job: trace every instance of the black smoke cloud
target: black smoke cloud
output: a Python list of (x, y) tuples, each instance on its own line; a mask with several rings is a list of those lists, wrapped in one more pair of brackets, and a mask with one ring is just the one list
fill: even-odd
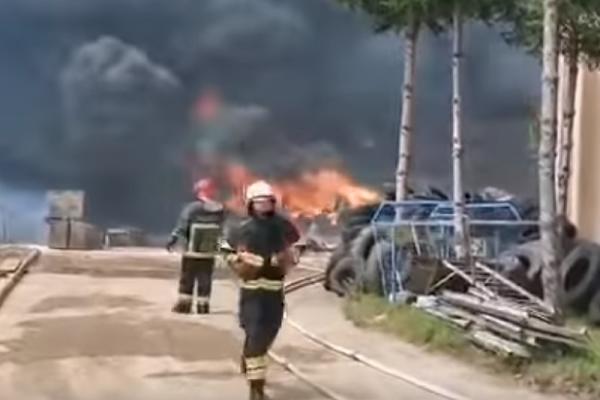
[[(369, 19), (343, 9), (332, 0), (142, 0), (2, 0), (0, 8), (0, 182), (28, 193), (54, 188), (80, 188), (87, 191), (89, 218), (103, 224), (135, 224), (157, 231), (166, 230), (189, 190), (183, 154), (195, 144), (188, 112), (204, 87), (218, 87), (231, 107), (238, 110), (232, 124), (251, 119), (252, 129), (236, 129), (227, 140), (217, 143), (261, 173), (287, 172), (292, 164), (313, 164), (327, 158), (341, 161), (362, 181), (376, 184), (393, 178), (402, 74), (401, 40), (395, 35), (374, 35)], [(476, 24), (468, 29), (464, 77), (467, 186), (498, 185), (525, 195), (534, 193), (527, 139), (529, 108), (537, 100), (539, 75), (536, 61), (503, 44), (496, 32)], [(448, 37), (423, 36), (420, 44), (415, 169), (417, 178), (444, 185), (449, 182), (450, 110), (450, 43)]]

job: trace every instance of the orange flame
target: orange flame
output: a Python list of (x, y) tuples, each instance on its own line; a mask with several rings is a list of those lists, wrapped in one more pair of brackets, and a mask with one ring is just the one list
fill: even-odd
[[(335, 223), (335, 216), (341, 207), (355, 207), (381, 200), (380, 195), (376, 192), (360, 185), (349, 176), (338, 170), (331, 168), (325, 168), (312, 171), (308, 171), (293, 179), (286, 179), (270, 182), (284, 208), (294, 217), (314, 217), (325, 214), (329, 215), (331, 220)], [(225, 169), (225, 176), (232, 191), (232, 196), (226, 203), (229, 208), (236, 210), (244, 210), (244, 205), (243, 197), (245, 188), (253, 182), (261, 178), (252, 173), (244, 167), (238, 164), (229, 164)]]

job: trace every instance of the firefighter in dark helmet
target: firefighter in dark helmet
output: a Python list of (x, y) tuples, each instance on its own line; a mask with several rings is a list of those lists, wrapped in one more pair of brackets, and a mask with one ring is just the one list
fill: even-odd
[(182, 211), (177, 224), (166, 247), (170, 252), (180, 238), (185, 244), (184, 252), (182, 257), (178, 299), (173, 307), (174, 312), (187, 314), (192, 312), (194, 292), (194, 287), (197, 286), (197, 314), (208, 314), (210, 310), (209, 304), (212, 287), (212, 279), (224, 218), (224, 206), (215, 200), (216, 188), (213, 182), (209, 179), (203, 179), (196, 183), (194, 189), (197, 200), (186, 205)]
[(291, 247), (299, 238), (299, 233), (291, 222), (276, 212), (276, 198), (271, 187), (265, 181), (258, 181), (248, 187), (245, 195), (248, 212), (248, 218), (228, 233), (227, 242), (237, 252), (227, 258), (229, 262), (241, 279), (239, 311), (240, 324), (245, 333), (241, 368), (249, 383), (251, 400), (260, 400), (265, 399), (264, 391), (267, 367), (267, 353), (281, 327), (284, 311), (283, 279), (288, 271), (295, 263)]

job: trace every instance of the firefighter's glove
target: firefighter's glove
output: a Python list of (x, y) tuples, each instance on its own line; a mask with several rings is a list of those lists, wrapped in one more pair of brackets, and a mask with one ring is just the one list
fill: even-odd
[(239, 277), (245, 280), (250, 279), (256, 275), (256, 270), (262, 267), (264, 263), (264, 259), (262, 257), (252, 253), (242, 251), (235, 254), (231, 254), (226, 257), (227, 261), (229, 265), (236, 273)]
[(260, 256), (249, 252), (242, 251), (234, 254), (228, 254), (226, 257), (226, 261), (232, 266), (239, 264), (246, 264), (246, 265), (254, 268), (258, 268), (262, 267), (264, 263), (264, 259)]
[(238, 253), (239, 261), (244, 264), (246, 264), (250, 266), (255, 268), (259, 268), (263, 266), (264, 265), (264, 261), (263, 257), (253, 253), (245, 251), (241, 251), (243, 252)]
[(177, 236), (173, 236), (175, 235), (171, 236), (165, 247), (168, 252), (172, 252), (173, 250), (173, 248), (177, 242)]

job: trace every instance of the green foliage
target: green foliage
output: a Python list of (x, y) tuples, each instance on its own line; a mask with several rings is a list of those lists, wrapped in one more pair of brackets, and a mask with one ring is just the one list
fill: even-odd
[(438, 33), (448, 30), (451, 25), (452, 17), (456, 6), (460, 6), (461, 14), (466, 18), (477, 19), (490, 22), (498, 13), (498, 4), (503, 0), (337, 0), (341, 3), (355, 9), (359, 9), (374, 17), (377, 31), (401, 31), (415, 23), (426, 26), (434, 33)]
[[(574, 57), (585, 62), (592, 68), (597, 68), (600, 64), (600, 3), (596, 0), (564, 0), (559, 2), (559, 41), (561, 53), (568, 57)], [(526, 48), (531, 53), (540, 56), (543, 43), (543, 0), (505, 0), (504, 5), (497, 9), (495, 13), (495, 20), (508, 22), (510, 29), (502, 34), (509, 43)]]
[(398, 337), (411, 343), (426, 347), (431, 350), (441, 351), (453, 353), (470, 348), (470, 344), (462, 332), (438, 319), (431, 316), (413, 307), (407, 306), (395, 306), (391, 305), (381, 298), (368, 296), (359, 296), (345, 304), (345, 315), (358, 326), (374, 328)]
[(472, 345), (463, 332), (434, 317), (424, 313), (420, 310), (409, 306), (393, 306), (384, 299), (370, 296), (360, 296), (349, 299), (344, 305), (345, 316), (358, 327), (377, 330), (402, 340), (422, 347), (428, 350), (452, 355), (472, 365), (485, 368), (491, 372), (503, 374), (514, 374), (520, 377), (526, 382), (546, 392), (577, 394), (583, 399), (600, 399), (600, 335), (600, 329), (591, 329), (589, 350), (569, 352), (564, 354), (550, 352), (536, 353), (536, 358), (527, 362), (517, 362), (513, 359), (502, 358), (479, 351)]

